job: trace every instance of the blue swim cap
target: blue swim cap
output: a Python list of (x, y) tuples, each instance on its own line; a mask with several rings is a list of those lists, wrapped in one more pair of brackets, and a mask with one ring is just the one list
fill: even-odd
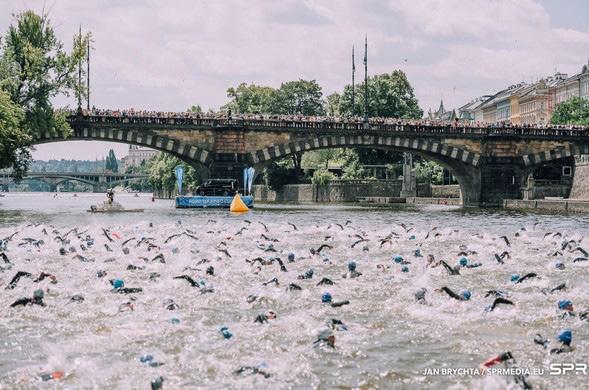
[(348, 264), (348, 270), (350, 271), (354, 271), (356, 269), (357, 265), (355, 261), (350, 261)]
[(321, 299), (322, 303), (328, 303), (332, 301), (332, 295), (328, 292), (324, 292), (322, 295)]
[(154, 358), (153, 355), (151, 355), (147, 354), (149, 355), (142, 355), (139, 359), (139, 360), (141, 363), (145, 363), (148, 362), (153, 361)]
[(565, 269), (565, 264), (559, 261), (558, 260), (555, 264), (555, 268), (560, 270)]
[(460, 257), (459, 264), (462, 266), (466, 266), (468, 263), (468, 259), (466, 257), (462, 257), (461, 259)]
[(420, 288), (420, 289), (416, 291), (414, 295), (416, 300), (424, 300), (427, 290), (424, 288)]
[(572, 306), (572, 302), (569, 300), (562, 300), (558, 302), (558, 308), (562, 310), (563, 310), (569, 307), (570, 306)]
[(471, 297), (471, 292), (467, 289), (463, 290), (462, 290), (460, 295), (466, 300), (469, 300)]
[(44, 295), (44, 291), (42, 289), (38, 289), (34, 291), (33, 296), (36, 299), (43, 299)]
[(415, 235), (411, 235), (409, 238), (409, 240), (415, 240), (416, 236), (415, 238)]
[(233, 335), (229, 330), (227, 326), (224, 326), (220, 328), (220, 332), (223, 336), (226, 339), (230, 339)]
[(409, 272), (409, 268), (407, 266), (403, 266), (401, 269), (402, 272)]
[(403, 258), (403, 257), (399, 255), (395, 255), (393, 258), (394, 262), (398, 263), (402, 263), (404, 259)]
[(512, 281), (510, 282), (515, 282), (519, 280), (520, 276), (517, 274), (511, 274), (510, 280)]
[(289, 252), (287, 256), (288, 261), (290, 262), (294, 262), (295, 260), (295, 254), (293, 252)]
[(415, 250), (414, 255), (416, 257), (422, 257), (422, 255), (420, 250), (419, 248)]
[(178, 324), (180, 323), (180, 319), (177, 317), (173, 317), (168, 321), (172, 324)]
[(121, 279), (114, 279), (112, 284), (115, 289), (118, 289), (124, 287), (124, 281)]
[(572, 331), (567, 329), (566, 329), (557, 334), (557, 338), (560, 342), (566, 345), (570, 345), (570, 344), (572, 340)]
[(305, 272), (305, 276), (309, 278), (311, 278), (313, 275), (314, 274), (314, 270), (311, 268)]

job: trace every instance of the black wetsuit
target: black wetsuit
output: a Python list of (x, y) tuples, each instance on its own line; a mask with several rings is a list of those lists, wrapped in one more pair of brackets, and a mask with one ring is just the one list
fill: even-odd
[(442, 287), (441, 290), (445, 292), (451, 297), (457, 300), (463, 301), (467, 300), (465, 298), (458, 294), (457, 294), (453, 291), (447, 287)]
[(42, 299), (32, 298), (21, 298), (16, 301), (10, 305), (10, 307), (14, 307), (21, 306), (19, 305), (25, 306), (29, 304), (34, 305), (38, 305), (44, 307), (46, 306)]
[(493, 311), (498, 304), (504, 304), (513, 305), (513, 302), (507, 299), (500, 297), (499, 297), (494, 300), (493, 304), (489, 307), (489, 311)]

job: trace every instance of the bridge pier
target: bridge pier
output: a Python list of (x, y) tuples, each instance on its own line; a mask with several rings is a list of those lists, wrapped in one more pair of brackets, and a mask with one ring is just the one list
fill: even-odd
[(527, 179), (528, 174), (524, 168), (519, 164), (519, 159), (515, 157), (488, 157), (482, 163), (480, 169), (480, 206), (498, 206), (502, 205), (504, 199), (522, 199), (522, 190)]
[(403, 153), (404, 157), (403, 167), (403, 177), (402, 186), (400, 194), (400, 197), (404, 198), (417, 196), (417, 185), (415, 171), (413, 166), (412, 155), (411, 153)]

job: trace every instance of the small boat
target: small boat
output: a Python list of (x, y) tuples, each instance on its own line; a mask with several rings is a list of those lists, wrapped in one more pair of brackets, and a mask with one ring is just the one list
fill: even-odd
[(120, 203), (116, 202), (108, 203), (110, 202), (106, 201), (101, 204), (97, 205), (92, 205), (87, 212), (96, 213), (105, 213), (138, 212), (143, 212), (145, 209), (125, 209)]
[[(175, 208), (229, 208), (234, 197), (232, 196), (177, 196), (175, 199)], [(253, 196), (241, 196), (241, 199), (248, 208), (253, 208), (254, 204)]]

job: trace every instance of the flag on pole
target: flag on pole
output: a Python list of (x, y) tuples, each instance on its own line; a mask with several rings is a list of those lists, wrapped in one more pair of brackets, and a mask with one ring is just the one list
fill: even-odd
[(255, 173), (255, 169), (253, 167), (249, 167), (251, 168), (248, 168), (248, 180), (247, 184), (248, 190), (248, 194), (251, 194), (252, 186), (254, 178)]
[(179, 195), (182, 194), (182, 187), (183, 181), (184, 167), (181, 165), (179, 165), (175, 167), (175, 174), (177, 182), (178, 188), (178, 193)]

